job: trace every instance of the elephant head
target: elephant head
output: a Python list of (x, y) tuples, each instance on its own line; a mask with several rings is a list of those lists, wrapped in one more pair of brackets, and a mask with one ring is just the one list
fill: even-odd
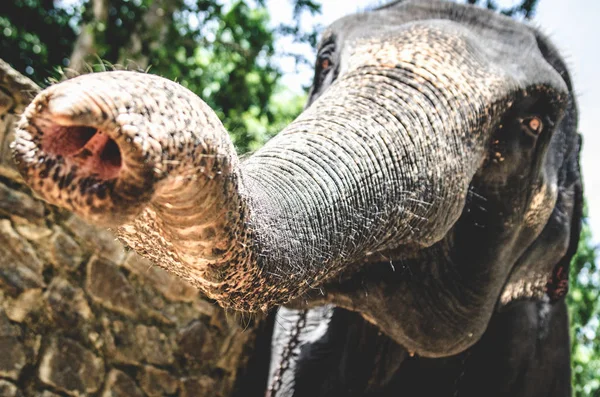
[(531, 27), (485, 10), (444, 2), (407, 0), (341, 19), (323, 32), (308, 106), (298, 118), (257, 152), (240, 162), (222, 124), (208, 106), (182, 86), (159, 77), (131, 72), (108, 72), (81, 76), (50, 87), (38, 95), (23, 115), (12, 150), (24, 179), (47, 201), (66, 208), (92, 222), (112, 227), (121, 240), (144, 256), (200, 288), (221, 305), (249, 312), (287, 303), (299, 308), (328, 302), (357, 312), (407, 349), (429, 357), (447, 356), (463, 350), (480, 339), (494, 311), (517, 299), (558, 300), (564, 293), (568, 262), (577, 245), (582, 198), (578, 161), (577, 111), (566, 66), (547, 39)]

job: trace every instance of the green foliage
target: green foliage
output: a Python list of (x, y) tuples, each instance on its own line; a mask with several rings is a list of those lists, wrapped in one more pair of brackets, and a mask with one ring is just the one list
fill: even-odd
[[(50, 79), (61, 79), (61, 67), (68, 71), (68, 62), (78, 35), (83, 32), (91, 33), (93, 52), (87, 58), (90, 70), (102, 70), (119, 64), (135, 69), (147, 69), (151, 72), (177, 81), (203, 98), (217, 113), (231, 134), (238, 149), (243, 152), (261, 145), (283, 125), (289, 123), (302, 109), (303, 96), (283, 95), (279, 82), (282, 73), (274, 62), (274, 43), (277, 35), (290, 35), (297, 41), (315, 43), (317, 33), (306, 34), (299, 29), (299, 17), (303, 12), (318, 13), (321, 5), (311, 0), (294, 0), (295, 23), (288, 26), (271, 26), (268, 12), (263, 0), (99, 0), (84, 0), (73, 8), (59, 7), (53, 0), (16, 0), (0, 10), (0, 44), (3, 49), (2, 58), (43, 86)], [(94, 6), (103, 1), (108, 7), (105, 18), (99, 20)], [(161, 17), (153, 24), (150, 18), (159, 12)], [(307, 61), (299, 57), (298, 62)]]
[(496, 0), (467, 0), (467, 3), (480, 5), (492, 10), (498, 11), (506, 15), (517, 18), (521, 18), (530, 19), (534, 16), (536, 7), (539, 0), (523, 0), (519, 3), (511, 7), (505, 8), (501, 8), (498, 4)]
[(600, 396), (600, 269), (597, 263), (597, 248), (592, 244), (590, 227), (585, 221), (577, 253), (571, 262), (570, 275), (570, 291), (567, 299), (571, 323), (573, 384), (574, 396)]
[(39, 83), (51, 75), (53, 70), (56, 66), (66, 66), (72, 47), (77, 35), (71, 23), (76, 21), (77, 10), (69, 10), (58, 8), (52, 0), (4, 0), (0, 9), (0, 47), (2, 51), (1, 56), (14, 67)]
[[(210, 7), (206, 2), (202, 2), (203, 9), (208, 10), (202, 14), (199, 9), (180, 9), (170, 30), (168, 42), (179, 41), (180, 45), (176, 46), (167, 45), (156, 49), (152, 54), (152, 72), (177, 80), (182, 84), (202, 97), (219, 114), (227, 129), (233, 137), (238, 148), (244, 151), (249, 149), (261, 133), (247, 129), (250, 124), (247, 120), (253, 115), (257, 120), (265, 117), (269, 121), (273, 121), (276, 116), (269, 105), (280, 77), (280, 71), (272, 64), (273, 48), (275, 38), (272, 30), (268, 27), (269, 17), (265, 7), (252, 8), (245, 1), (235, 1), (227, 11), (221, 6)], [(198, 27), (189, 26), (189, 12), (204, 16)]]

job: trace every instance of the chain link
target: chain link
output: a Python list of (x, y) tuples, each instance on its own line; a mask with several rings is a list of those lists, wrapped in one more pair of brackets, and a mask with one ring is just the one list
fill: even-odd
[(266, 397), (275, 397), (280, 390), (283, 384), (283, 375), (289, 370), (291, 361), (294, 355), (294, 351), (298, 346), (300, 342), (299, 338), (301, 330), (306, 326), (307, 310), (300, 311), (299, 317), (295, 324), (294, 328), (291, 332), (289, 342), (283, 349), (280, 363), (278, 368), (274, 375), (271, 385), (266, 393)]
[[(283, 384), (283, 375), (289, 370), (291, 362), (294, 355), (294, 350), (299, 346), (300, 342), (299, 336), (301, 331), (306, 325), (307, 316), (308, 310), (301, 311), (297, 320), (290, 334), (289, 343), (284, 347), (279, 365), (275, 373), (271, 384), (265, 396), (266, 397), (276, 397)], [(458, 397), (462, 380), (466, 371), (466, 363), (471, 354), (471, 349), (464, 351), (460, 366), (461, 371), (455, 380), (455, 389), (453, 397)]]

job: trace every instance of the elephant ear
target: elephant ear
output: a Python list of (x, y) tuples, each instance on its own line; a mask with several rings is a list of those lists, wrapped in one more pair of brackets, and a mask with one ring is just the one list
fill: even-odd
[(513, 301), (520, 299), (541, 299), (554, 302), (564, 297), (568, 290), (568, 281), (570, 262), (577, 251), (582, 226), (583, 210), (583, 193), (579, 163), (579, 154), (581, 143), (581, 136), (574, 136), (577, 142), (570, 147), (574, 148), (567, 155), (559, 173), (559, 181), (557, 199), (552, 213), (547, 223), (538, 237), (526, 250), (516, 263), (505, 286), (500, 299), (500, 306), (504, 306)]
[(584, 201), (579, 164), (579, 156), (582, 140), (579, 134), (577, 153), (577, 158), (568, 163), (575, 169), (568, 169), (569, 177), (575, 179), (571, 189), (573, 204), (570, 228), (569, 244), (565, 254), (558, 262), (554, 268), (551, 278), (546, 287), (546, 293), (552, 302), (564, 297), (568, 291), (568, 279), (571, 261), (578, 249), (582, 226)]

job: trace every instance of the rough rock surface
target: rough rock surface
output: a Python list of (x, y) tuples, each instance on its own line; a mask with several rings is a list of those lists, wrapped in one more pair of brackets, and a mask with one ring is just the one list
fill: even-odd
[(250, 326), (237, 320), (233, 314), (224, 312), (187, 284), (125, 249), (109, 231), (96, 228), (35, 198), (24, 184), (13, 167), (8, 147), (14, 122), (37, 87), (0, 60), (0, 397), (129, 396), (230, 396), (254, 342), (256, 321)]

